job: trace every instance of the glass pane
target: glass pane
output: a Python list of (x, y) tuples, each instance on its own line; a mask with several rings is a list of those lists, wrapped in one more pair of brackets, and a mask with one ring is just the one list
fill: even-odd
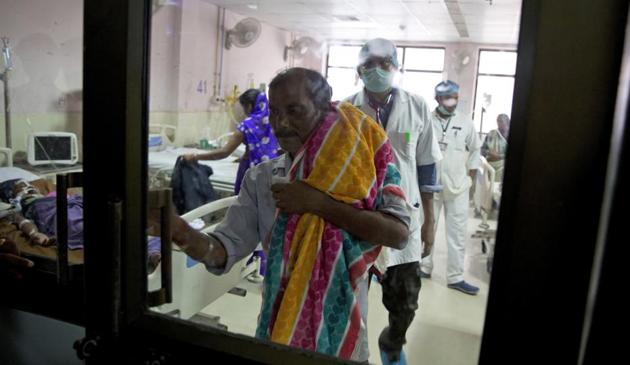
[[(0, 151), (0, 200), (0, 237), (4, 242), (0, 248), (0, 254), (19, 254), (38, 263), (30, 270), (43, 271), (55, 276), (58, 247), (69, 246), (68, 257), (70, 264), (83, 268), (83, 208), (82, 187), (70, 189), (67, 193), (69, 224), (66, 228), (70, 239), (60, 245), (56, 223), (57, 212), (56, 199), (51, 196), (56, 194), (56, 175), (82, 171), (83, 91), (83, 0), (63, 0), (58, 2), (40, 1), (4, 1), (0, 13), (0, 52)], [(0, 281), (4, 277), (7, 261), (0, 261)], [(76, 271), (70, 270), (70, 277)]]
[(514, 77), (490, 76), (479, 76), (477, 86), (474, 119), (476, 130), (484, 134), (492, 130), (497, 128), (497, 116), (502, 113), (511, 116), (514, 81)]
[(425, 99), (430, 110), (435, 109), (438, 105), (435, 99), (435, 86), (444, 79), (441, 73), (422, 72), (406, 71), (402, 77), (402, 88), (421, 96)]
[(481, 74), (506, 75), (514, 76), (516, 68), (517, 53), (509, 51), (480, 51), (479, 72)]
[(444, 67), (445, 49), (425, 48), (415, 48), (409, 47), (406, 48), (405, 63), (405, 70), (441, 71), (443, 71)]
[[(277, 74), (292, 66), (311, 67), (322, 74), (326, 56), (308, 40), (309, 49), (293, 49), (293, 32), (205, 1), (158, 1), (154, 8), (151, 27), (149, 135), (148, 142), (148, 181), (150, 190), (173, 188), (173, 202), (180, 223), (190, 232), (183, 238), (175, 233), (172, 247), (173, 301), (152, 307), (155, 312), (247, 336), (255, 336), (263, 303), (269, 304), (262, 292), (268, 252), (263, 243), (271, 245), (271, 232), (276, 212), (270, 183), (277, 183), (274, 165), (264, 162), (283, 154), (269, 122), (269, 98), (274, 99), (267, 87)], [(329, 73), (336, 98), (345, 98), (358, 88), (355, 78), (359, 47), (331, 47), (330, 63), (350, 68), (331, 67)], [(159, 251), (163, 243), (152, 229), (146, 242), (138, 243), (147, 246), (148, 291), (160, 290), (163, 260)], [(215, 233), (212, 252), (230, 253), (230, 261), (206, 263), (195, 249), (208, 250), (209, 234)], [(266, 178), (248, 178), (245, 172), (261, 165), (268, 167)], [(241, 180), (245, 182), (238, 204), (235, 196), (241, 188)], [(229, 208), (237, 217), (226, 215)], [(288, 343), (293, 346), (309, 348), (300, 344)], [(216, 224), (225, 221), (228, 228)], [(254, 199), (245, 202), (245, 195)]]
[(358, 76), (355, 69), (347, 69), (330, 67), (328, 70), (328, 75), (327, 79), (329, 84), (333, 90), (333, 100), (342, 100), (354, 94), (363, 88), (363, 83)]
[(328, 66), (346, 67), (355, 68), (357, 67), (359, 53), (361, 46), (340, 46), (336, 45), (334, 46), (330, 46), (329, 50), (328, 59)]
[[(296, 268), (284, 253), (287, 229), (277, 234), (271, 228), (284, 226), (276, 210), (279, 206), (271, 186), (301, 177), (288, 175), (293, 156), (289, 146), (280, 158), (266, 163), (255, 157), (265, 143), (277, 132), (266, 129), (268, 118), (251, 97), (265, 91), (272, 100), (275, 95), (267, 87), (278, 73), (290, 67), (308, 67), (325, 75), (333, 91), (332, 100), (345, 99), (364, 88), (356, 70), (361, 39), (399, 35), (400, 14), (391, 14), (396, 26), (386, 35), (357, 27), (347, 20), (341, 32), (323, 15), (348, 11), (347, 7), (327, 1), (299, 2), (261, 2), (257, 5), (240, 1), (188, 0), (184, 1), (157, 1), (153, 15), (151, 41), (148, 179), (151, 189), (171, 188), (182, 194), (194, 183), (208, 196), (190, 203), (175, 201), (179, 216), (194, 229), (213, 234), (217, 241), (192, 233), (183, 249), (181, 236), (173, 247), (173, 302), (152, 308), (156, 312), (248, 336), (255, 336), (260, 322), (266, 320), (269, 306), (278, 323), (293, 322), (297, 312), (280, 311), (269, 285), (285, 288), (290, 279), (279, 274), (279, 267), (294, 275)], [(421, 304), (405, 336), (415, 346), (406, 346), (409, 363), (475, 363), (482, 332), (489, 278), (488, 256), (480, 252), (477, 231), (483, 231), (485, 242), (492, 241), (497, 219), (484, 220), (469, 210), (468, 232), (461, 232), (467, 252), (463, 269), (467, 281), (481, 288), (480, 295), (471, 298), (449, 288), (445, 217), (437, 220), (432, 279), (423, 283)], [(407, 39), (397, 49), (406, 72), (396, 74), (394, 85), (423, 96), (432, 112), (436, 108), (433, 89), (444, 78), (444, 71), (456, 71), (451, 78), (460, 83), (465, 103), (459, 113), (471, 114), (476, 68), (453, 65), (451, 54), (472, 54), (471, 45), (423, 40), (448, 48), (448, 58), (444, 48), (423, 48), (414, 36), (416, 29), (409, 26)], [(357, 335), (357, 359), (380, 364), (379, 340), (391, 314), (382, 302), (388, 300), (394, 305), (407, 306), (404, 296), (386, 294), (397, 284), (372, 281), (368, 293), (348, 294), (361, 301), (362, 323), (368, 330)], [(399, 118), (397, 127), (387, 132), (397, 157), (415, 157), (420, 137), (412, 134), (423, 115)], [(291, 346), (327, 352), (299, 333), (313, 330), (311, 324), (330, 326), (340, 323), (339, 308), (330, 305), (327, 317), (318, 312), (316, 322), (300, 323)], [(208, 240), (212, 240), (213, 253), (229, 254), (231, 268), (223, 273), (212, 260), (209, 271), (192, 247), (209, 248)], [(149, 237), (149, 291), (160, 288), (161, 262), (154, 236)], [(292, 40), (303, 36), (299, 29), (302, 25), (310, 29), (312, 38), (332, 40), (330, 46), (296, 52)], [(320, 305), (326, 285), (322, 278), (313, 292), (296, 301), (296, 309), (311, 314), (313, 306)], [(183, 166), (175, 166), (182, 155), (193, 161), (190, 165), (205, 172), (206, 176), (176, 179)], [(416, 160), (409, 166), (397, 161), (404, 181), (416, 181)], [(417, 268), (419, 247), (414, 245), (405, 266)], [(459, 353), (443, 350), (437, 343), (451, 343), (455, 340), (463, 350)], [(420, 206), (419, 188), (413, 184), (404, 192)], [(348, 169), (357, 179), (352, 183), (361, 184), (367, 169)], [(467, 316), (442, 315), (460, 310), (462, 299), (467, 301)], [(360, 288), (367, 286), (369, 262), (361, 273)], [(309, 280), (315, 280), (321, 272), (307, 267), (304, 272)], [(319, 261), (325, 268), (336, 256), (326, 253)], [(395, 249), (381, 248), (386, 254), (397, 255)], [(311, 122), (308, 116), (301, 116), (294, 121)], [(397, 106), (394, 111), (408, 111), (414, 109)], [(411, 270), (411, 277), (418, 280), (419, 272)], [(431, 333), (432, 341), (422, 341), (427, 333)], [(281, 151), (274, 151), (268, 158), (273, 160)], [(422, 120), (428, 128), (433, 120)], [(262, 131), (262, 139), (252, 131)], [(408, 235), (404, 239), (421, 242)], [(332, 336), (321, 341), (336, 341)], [(344, 310), (349, 308), (339, 299)]]

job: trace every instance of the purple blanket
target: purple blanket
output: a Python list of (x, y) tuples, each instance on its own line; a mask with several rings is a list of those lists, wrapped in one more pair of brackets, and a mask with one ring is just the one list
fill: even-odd
[[(37, 226), (39, 231), (49, 236), (56, 236), (56, 197), (52, 196), (39, 198), (35, 200), (26, 207), (24, 217), (33, 221)], [(83, 234), (83, 200), (81, 196), (76, 195), (68, 196), (68, 247), (71, 249), (78, 249), (83, 248), (84, 241)]]
[[(25, 217), (33, 221), (37, 226), (39, 231), (49, 236), (56, 236), (56, 196), (49, 196), (36, 199), (25, 208)], [(75, 195), (68, 196), (68, 249), (82, 249), (84, 244), (83, 229), (83, 200), (81, 196)], [(148, 237), (148, 256), (160, 255), (160, 237)]]

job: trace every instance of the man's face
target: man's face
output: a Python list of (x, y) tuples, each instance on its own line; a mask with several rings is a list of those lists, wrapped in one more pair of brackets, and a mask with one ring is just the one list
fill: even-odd
[(441, 96), (437, 96), (436, 99), (440, 105), (441, 105), (447, 110), (452, 113), (453, 112), (454, 112), (457, 106), (458, 102), (458, 93), (452, 93), (447, 95)]
[(306, 141), (315, 127), (319, 124), (323, 116), (321, 111), (317, 109), (310, 97), (306, 87), (306, 83), (303, 78), (294, 77), (293, 79), (285, 81), (284, 83), (270, 90), (269, 107), (270, 113), (269, 118), (276, 137), (281, 147), (290, 154), (295, 155)]

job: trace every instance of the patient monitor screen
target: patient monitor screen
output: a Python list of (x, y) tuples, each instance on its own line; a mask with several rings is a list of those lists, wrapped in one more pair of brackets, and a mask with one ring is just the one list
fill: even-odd
[(48, 136), (45, 137), (41, 136), (39, 137), (35, 137), (35, 160), (68, 160), (72, 159), (71, 148), (71, 142), (70, 137)]

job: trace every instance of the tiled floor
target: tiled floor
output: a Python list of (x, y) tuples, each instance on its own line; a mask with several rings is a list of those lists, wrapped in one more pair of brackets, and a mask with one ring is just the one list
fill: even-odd
[[(464, 365), (477, 363), (484, 320), (488, 289), (489, 276), (486, 270), (486, 255), (481, 252), (480, 240), (470, 238), (480, 223), (478, 219), (470, 218), (468, 226), (468, 236), (465, 279), (481, 288), (478, 296), (470, 296), (447, 288), (445, 279), (446, 251), (444, 226), (441, 218), (436, 239), (433, 279), (423, 280), (420, 296), (420, 306), (415, 318), (407, 333), (408, 344), (405, 348), (409, 364), (433, 364)], [(238, 286), (248, 290), (246, 297), (226, 294), (204, 309), (202, 313), (221, 316), (221, 323), (228, 326), (230, 332), (253, 335), (261, 302), (260, 285), (244, 281)], [(388, 313), (381, 302), (381, 289), (379, 285), (372, 285), (369, 294), (369, 315), (368, 320), (370, 351), (370, 363), (380, 364), (377, 342), (378, 334), (387, 324)]]

